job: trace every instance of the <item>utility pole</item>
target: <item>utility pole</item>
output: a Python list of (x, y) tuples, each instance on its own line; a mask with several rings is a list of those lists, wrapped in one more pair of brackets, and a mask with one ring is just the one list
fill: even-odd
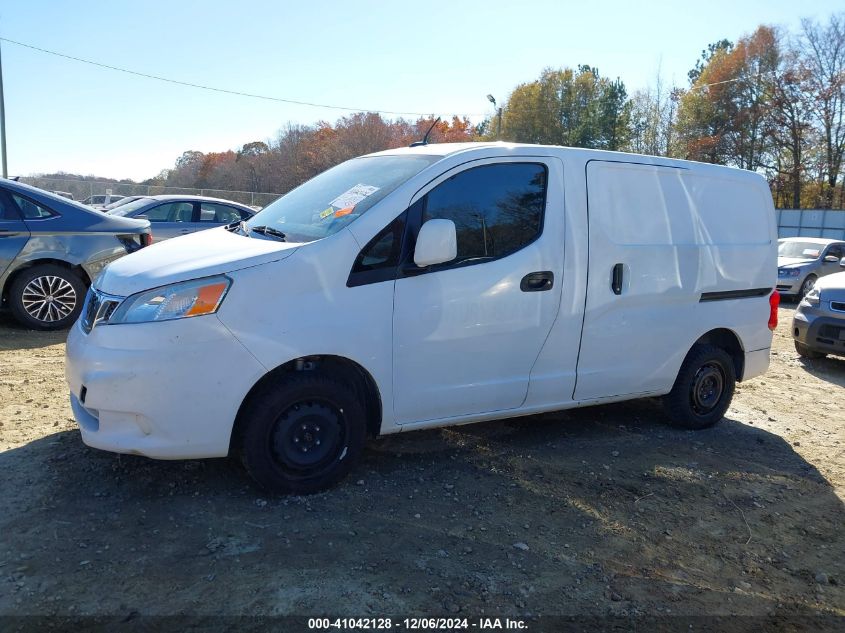
[(491, 94), (487, 94), (487, 98), (493, 105), (497, 112), (497, 140), (501, 140), (502, 111), (502, 107), (497, 107), (497, 103), (495, 98)]
[(2, 178), (8, 178), (6, 141), (6, 134), (5, 111), (3, 87), (2, 70), (2, 53), (0, 50), (0, 151), (2, 154)]

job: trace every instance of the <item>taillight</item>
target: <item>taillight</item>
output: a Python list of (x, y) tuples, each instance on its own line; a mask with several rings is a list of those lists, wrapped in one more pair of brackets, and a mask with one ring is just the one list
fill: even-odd
[(152, 244), (152, 233), (150, 232), (148, 233), (142, 233), (140, 237), (141, 239), (141, 244), (143, 248)]
[(778, 322), (778, 310), (780, 302), (780, 293), (775, 289), (770, 296), (769, 300), (770, 308), (770, 312), (768, 324), (768, 328), (773, 331), (777, 328)]

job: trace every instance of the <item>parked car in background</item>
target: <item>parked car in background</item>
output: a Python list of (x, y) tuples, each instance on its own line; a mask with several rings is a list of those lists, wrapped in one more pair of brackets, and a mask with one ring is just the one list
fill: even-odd
[(777, 315), (775, 214), (767, 180), (754, 172), (669, 159), (590, 150), (505, 143), (465, 143), (395, 149), (343, 162), (278, 199), (249, 221), (155, 245), (110, 265), (89, 292), (89, 308), (68, 336), (66, 369), (71, 405), (85, 444), (102, 449), (168, 459), (240, 455), (249, 474), (266, 489), (298, 493), (321, 491), (342, 477), (361, 456), (366, 437), (662, 395), (669, 420), (683, 429), (703, 429), (719, 422), (729, 407), (736, 383), (766, 372)]
[(107, 205), (102, 208), (103, 211), (107, 212), (120, 206), (133, 202), (142, 198), (146, 198), (149, 196), (137, 195), (131, 195), (129, 196), (125, 196), (118, 200)]
[(792, 295), (802, 298), (811, 290), (819, 278), (840, 271), (839, 261), (845, 256), (845, 242), (831, 239), (804, 237), (780, 238), (778, 246), (778, 273), (777, 290), (783, 295)]
[(200, 196), (182, 195), (160, 195), (142, 198), (108, 211), (111, 215), (149, 220), (153, 228), (153, 240), (159, 241), (244, 220), (250, 219), (255, 213), (250, 207), (228, 200)]
[(18, 321), (30, 328), (43, 330), (63, 328), (73, 323), (80, 314), (86, 289), (108, 263), (124, 255), (138, 250), (151, 242), (149, 222), (105, 215), (79, 203), (21, 183), (0, 178), (0, 307), (9, 308)]
[[(821, 278), (804, 297), (794, 314), (792, 330), (796, 350), (801, 356), (812, 359), (821, 358), (829, 354), (845, 356), (845, 271)], [(845, 257), (839, 263), (840, 269), (845, 269)]]
[(81, 203), (96, 209), (101, 209), (106, 206), (123, 198), (123, 196), (114, 194), (108, 194), (104, 195), (92, 195), (81, 202)]

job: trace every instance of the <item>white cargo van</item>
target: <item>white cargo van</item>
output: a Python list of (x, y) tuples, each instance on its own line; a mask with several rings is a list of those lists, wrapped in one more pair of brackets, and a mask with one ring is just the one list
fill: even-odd
[(67, 374), (73, 410), (88, 446), (167, 459), (240, 455), (249, 473), (265, 488), (302, 493), (325, 488), (343, 476), (360, 455), (366, 437), (653, 396), (663, 396), (670, 421), (685, 428), (706, 428), (724, 417), (736, 382), (765, 372), (776, 314), (777, 237), (771, 196), (764, 178), (746, 171), (652, 157), (557, 147), (482, 143), (432, 145), (387, 151), (347, 161), (290, 192), (248, 221), (160, 243), (112, 263), (90, 290), (84, 311), (67, 340)]

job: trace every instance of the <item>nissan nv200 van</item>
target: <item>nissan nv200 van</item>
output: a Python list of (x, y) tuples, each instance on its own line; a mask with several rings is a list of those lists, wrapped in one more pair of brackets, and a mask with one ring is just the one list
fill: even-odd
[(766, 181), (755, 173), (705, 164), (592, 150), (499, 143), (423, 145), (386, 151), (343, 162), (290, 192), (247, 221), (153, 245), (112, 263), (94, 283), (67, 343), (67, 378), (73, 411), (86, 445), (167, 460), (238, 455), (257, 483), (272, 491), (308, 493), (324, 489), (343, 477), (360, 457), (367, 437), (662, 395), (670, 422), (687, 429), (710, 427), (725, 415), (737, 381), (751, 379), (767, 370), (777, 304), (777, 236), (772, 201)]

